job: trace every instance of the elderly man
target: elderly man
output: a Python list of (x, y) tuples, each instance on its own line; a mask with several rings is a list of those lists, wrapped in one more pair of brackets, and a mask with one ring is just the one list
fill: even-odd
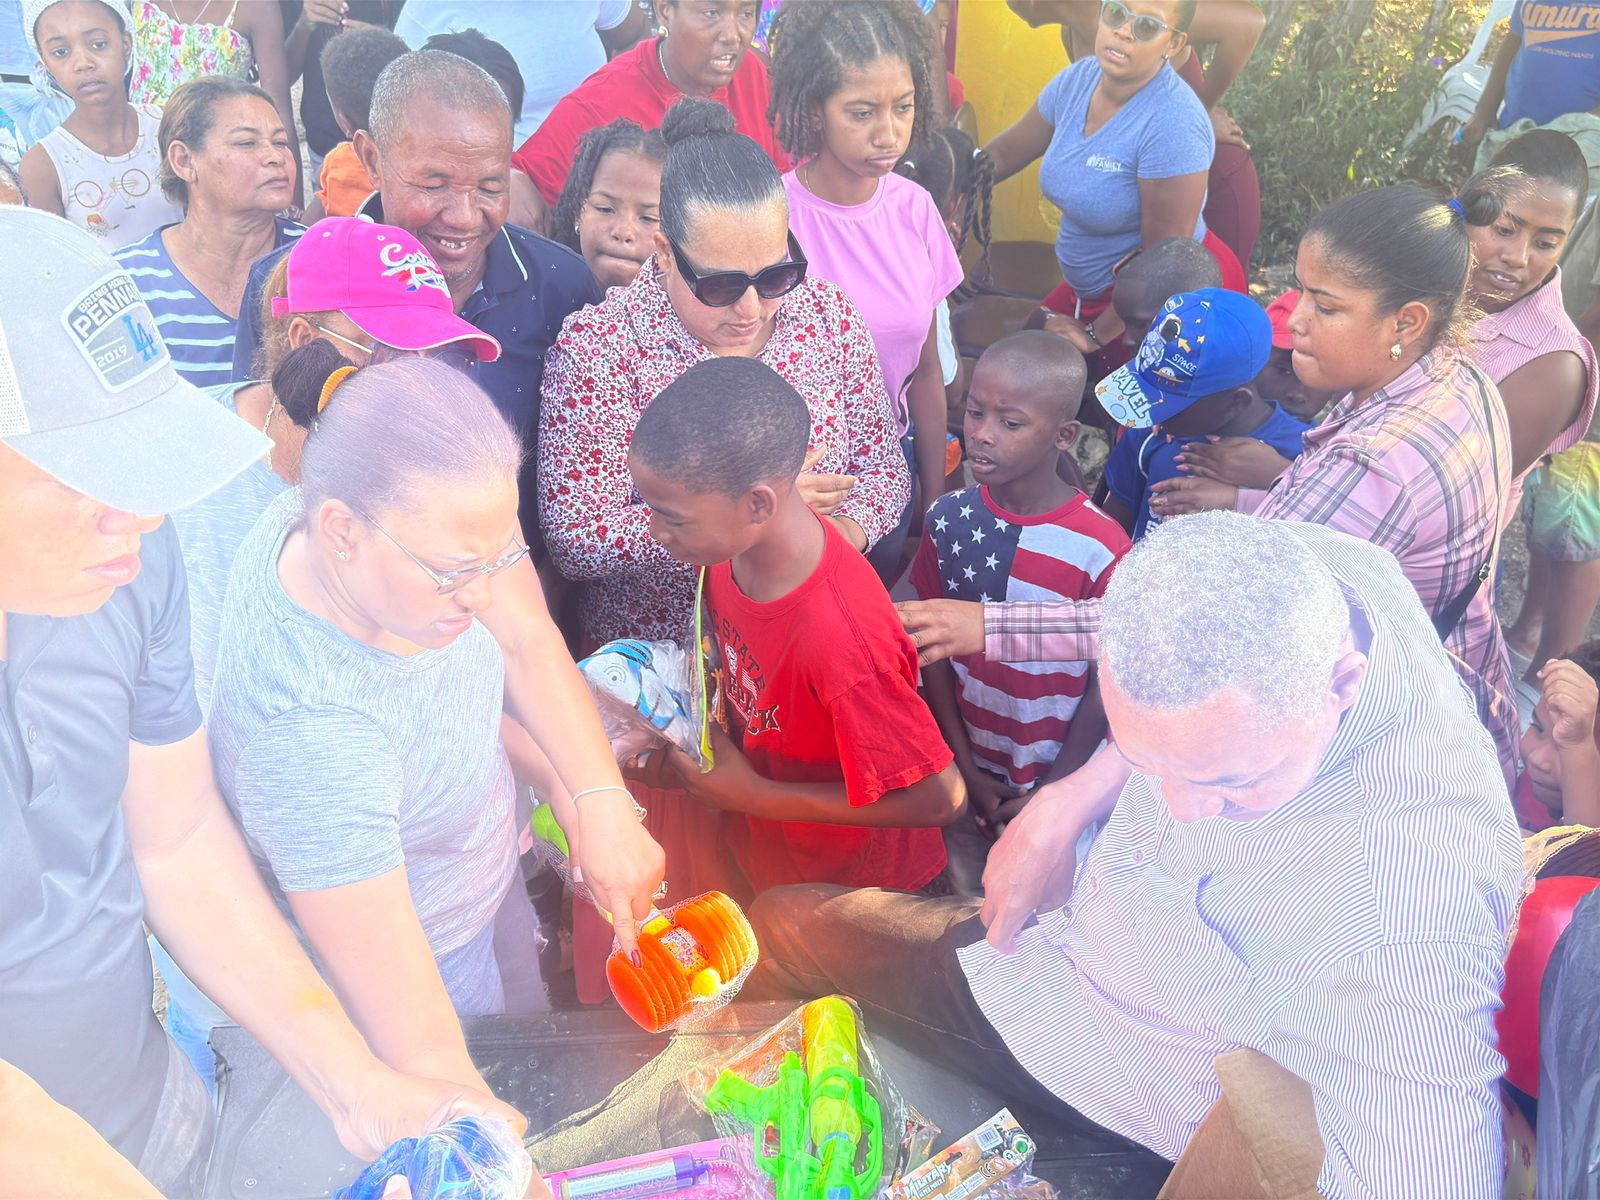
[[(1520, 879), (1520, 846), (1493, 747), (1412, 589), (1388, 553), (1322, 527), (1214, 513), (1166, 523), (1121, 562), (1104, 598), (1098, 663), (1114, 747), (1032, 802), (996, 848), (987, 877), (991, 941), (1008, 945), (1024, 909), (1040, 911), (1009, 956), (987, 942), (970, 901), (808, 888), (769, 891), (753, 907), (767, 986), (795, 994), (839, 990), (935, 1036), (929, 1046), (1013, 1096), (1071, 1109), (1172, 1159), (1181, 1155), (1222, 1092), (1214, 1059), (1244, 1049), (1306, 1091), (1315, 1184), (1323, 1196), (1498, 1196), (1503, 1175), (1495, 1039), (1504, 934)], [(1103, 830), (1073, 858), (1089, 819), (1110, 813)]]
[[(457, 54), (422, 49), (396, 59), (379, 75), (371, 101), (371, 129), (357, 131), (352, 144), (377, 189), (360, 214), (408, 230), (421, 241), (447, 280), (458, 313), (502, 344), (500, 359), (476, 367), (476, 379), (523, 438), (529, 452), (521, 484), (523, 534), (543, 559), (535, 483), (535, 443), (544, 357), (569, 313), (600, 299), (600, 292), (581, 255), (529, 231), (508, 223), (513, 118), (506, 98), (489, 74)], [(268, 274), (282, 252), (265, 256), (252, 267), (236, 335), (233, 378), (251, 379), (260, 340), (260, 297)]]
[(28, 209), (0, 208), (8, 270), (0, 274), (0, 624), (0, 1100), (0, 1196), (194, 1194), (209, 1154), (212, 1110), (205, 1088), (154, 1017), (146, 924), (197, 982), (257, 1037), (330, 1116), (348, 1149), (369, 1156), (460, 1112), (522, 1118), (484, 1092), (401, 1074), (375, 1058), (273, 904), (216, 787), (194, 692), (183, 563), (167, 512), (192, 503), (242, 471), (268, 448), (267, 440), (179, 378), (133, 281), (86, 234), (56, 217)]

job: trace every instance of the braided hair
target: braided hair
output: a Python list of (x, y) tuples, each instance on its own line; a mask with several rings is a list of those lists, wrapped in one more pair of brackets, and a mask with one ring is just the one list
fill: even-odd
[(957, 254), (963, 251), (969, 238), (975, 235), (982, 252), (977, 277), (986, 275), (991, 242), (994, 166), (989, 154), (976, 147), (971, 138), (954, 125), (935, 127), (920, 145), (915, 145), (897, 167), (896, 171), (917, 183), (931, 194), (942, 215), (948, 220), (960, 201), (960, 224), (956, 237)]
[(822, 131), (816, 117), (841, 86), (847, 69), (867, 66), (881, 57), (897, 58), (906, 63), (913, 78), (915, 114), (911, 143), (916, 143), (933, 108), (932, 64), (925, 18), (915, 0), (807, 0), (785, 4), (775, 16), (769, 43), (774, 49), (770, 70), (771, 90), (768, 117), (789, 157), (798, 162), (821, 151)]
[(636, 122), (626, 118), (618, 118), (605, 125), (593, 128), (583, 135), (577, 154), (551, 216), (551, 228), (554, 239), (581, 253), (576, 226), (581, 209), (593, 186), (594, 177), (605, 155), (613, 151), (636, 153), (658, 164), (665, 163), (666, 144), (659, 130), (645, 130)]

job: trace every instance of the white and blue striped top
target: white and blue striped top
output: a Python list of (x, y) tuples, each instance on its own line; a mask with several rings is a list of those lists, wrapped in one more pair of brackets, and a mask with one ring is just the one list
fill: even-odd
[(1250, 822), (1214, 817), (1183, 825), (1172, 817), (1155, 778), (1135, 773), (1078, 869), (1072, 900), (1020, 936), (1016, 956), (1003, 956), (981, 941), (960, 951), (961, 965), (981, 1009), (1030, 1073), (1086, 1116), (1175, 1159), (1220, 1094), (1212, 1059), (1234, 1048), (1253, 1047), (1309, 1083), (1327, 1152), (1317, 1188), (1326, 1197), (1499, 1197), (1504, 1156), (1496, 1084), (1504, 1068), (1493, 1026), (1503, 982), (1504, 935), (1521, 877), (1521, 845), (1494, 748), (1411, 587), (1389, 553), (1319, 525), (1290, 525), (1329, 566), (1347, 594), (1358, 644), (1369, 663), (1356, 703), (1347, 711), (1312, 784), (1283, 806)]
[[(178, 372), (197, 387), (213, 387), (230, 382), (237, 318), (226, 315), (192, 285), (172, 260), (161, 237), (168, 225), (114, 252), (148, 304)], [(298, 240), (305, 227), (279, 216), (274, 250)], [(248, 274), (250, 263), (239, 263), (241, 275)]]

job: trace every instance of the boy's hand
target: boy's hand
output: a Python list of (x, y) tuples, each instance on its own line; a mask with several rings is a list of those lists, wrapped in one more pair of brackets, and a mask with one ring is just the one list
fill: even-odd
[(1027, 795), (1026, 789), (1017, 788), (970, 763), (959, 769), (967, 790), (969, 802), (973, 805), (975, 817), (981, 829), (992, 830), (1000, 819), (999, 814), (1007, 809), (1007, 803)]
[(739, 746), (714, 722), (710, 730), (715, 765), (711, 771), (703, 772), (693, 759), (674, 745), (656, 753), (664, 756), (663, 766), (668, 786), (678, 787), (708, 806), (728, 811), (749, 811), (747, 801), (762, 781)]
[(1270, 446), (1254, 437), (1218, 437), (1210, 434), (1206, 439), (1191, 442), (1184, 446), (1176, 457), (1177, 466), (1187, 475), (1239, 487), (1264, 489), (1270, 487), (1280, 474), (1290, 466), (1290, 462)]
[(1095, 340), (1090, 337), (1083, 323), (1068, 315), (1055, 313), (1041, 309), (1044, 314), (1042, 329), (1065, 339), (1087, 357), (1098, 353), (1101, 347)]
[(899, 602), (896, 607), (904, 628), (918, 651), (920, 665), (925, 667), (956, 654), (983, 654), (985, 646), (984, 606), (979, 603), (941, 599)]
[(1541, 697), (1552, 717), (1550, 735), (1561, 752), (1593, 748), (1597, 704), (1600, 700), (1600, 689), (1588, 673), (1570, 660), (1556, 659), (1546, 663), (1538, 672), (1542, 693)]
[(1164, 519), (1215, 509), (1229, 510), (1236, 509), (1239, 489), (1235, 486), (1210, 480), (1191, 477), (1181, 477), (1158, 481), (1151, 486), (1149, 504), (1152, 513)]

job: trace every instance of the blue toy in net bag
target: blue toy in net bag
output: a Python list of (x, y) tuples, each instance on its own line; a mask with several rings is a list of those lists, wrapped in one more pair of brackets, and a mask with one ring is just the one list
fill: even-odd
[(381, 1200), (390, 1181), (397, 1176), (405, 1177), (414, 1200), (522, 1200), (531, 1180), (533, 1165), (519, 1138), (504, 1121), (473, 1116), (456, 1119), (419, 1138), (402, 1138), (391, 1145), (349, 1185), (333, 1193), (336, 1200)]

